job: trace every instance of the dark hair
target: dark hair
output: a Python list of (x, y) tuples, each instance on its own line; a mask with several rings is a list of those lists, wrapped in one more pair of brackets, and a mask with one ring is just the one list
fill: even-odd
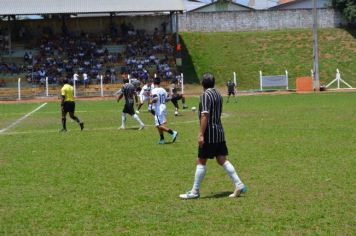
[(127, 78), (123, 78), (123, 82), (125, 83), (129, 83), (129, 79)]
[(63, 80), (63, 84), (68, 84), (69, 82), (68, 78), (64, 78)]
[(153, 79), (153, 83), (159, 85), (161, 81), (162, 80), (158, 77), (157, 77)]
[(215, 86), (215, 79), (213, 75), (214, 74), (208, 73), (204, 73), (202, 77), (201, 85), (202, 83), (202, 85), (205, 89), (212, 88)]

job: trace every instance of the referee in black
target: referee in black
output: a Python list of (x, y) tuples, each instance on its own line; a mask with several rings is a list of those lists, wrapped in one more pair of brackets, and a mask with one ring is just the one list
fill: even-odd
[(218, 164), (222, 166), (231, 178), (235, 186), (235, 191), (228, 197), (237, 197), (242, 193), (246, 192), (247, 189), (238, 176), (233, 165), (227, 160), (228, 151), (225, 140), (223, 127), (221, 123), (221, 118), (223, 99), (219, 92), (214, 88), (215, 82), (214, 76), (210, 73), (204, 73), (202, 80), (202, 84), (204, 91), (200, 97), (199, 112), (200, 127), (198, 137), (198, 154), (195, 177), (193, 186), (191, 190), (179, 196), (182, 199), (192, 199), (200, 197), (199, 189), (206, 172), (206, 166), (207, 160), (216, 158)]

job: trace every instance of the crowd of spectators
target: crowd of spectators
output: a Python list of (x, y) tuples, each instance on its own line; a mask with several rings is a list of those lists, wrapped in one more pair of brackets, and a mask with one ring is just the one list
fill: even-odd
[(8, 54), (10, 49), (10, 38), (9, 33), (7, 28), (0, 28), (0, 55), (3, 54)]
[[(120, 76), (128, 76), (144, 81), (155, 74), (165, 79), (169, 79), (173, 77), (173, 73), (170, 64), (172, 61), (174, 51), (171, 37), (165, 33), (165, 26), (161, 31), (156, 27), (152, 35), (147, 33), (143, 30), (135, 30), (132, 24), (126, 24), (125, 22), (120, 25), (120, 33), (116, 27), (110, 26), (110, 33), (95, 34), (91, 34), (83, 32), (78, 35), (72, 35), (68, 33), (60, 35), (54, 35), (50, 28), (43, 29), (43, 34), (37, 41), (35, 49), (28, 50), (24, 53), (23, 60), (23, 64), (19, 65), (15, 64), (0, 63), (0, 73), (9, 73), (14, 74), (21, 73), (25, 73), (27, 81), (32, 84), (44, 85), (46, 77), (48, 78), (48, 83), (53, 84), (59, 83), (65, 77), (79, 84), (87, 86), (91, 83), (100, 83), (102, 75), (104, 83), (113, 83), (117, 82)], [(105, 46), (107, 45), (124, 45), (124, 51), (120, 52), (110, 52)]]

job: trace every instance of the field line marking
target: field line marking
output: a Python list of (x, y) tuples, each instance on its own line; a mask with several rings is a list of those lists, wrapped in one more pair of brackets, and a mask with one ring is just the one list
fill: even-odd
[(15, 126), (28, 117), (34, 113), (39, 110), (46, 105), (48, 104), (46, 103), (44, 103), (32, 111), (28, 113), (14, 122), (9, 125), (9, 126), (5, 128), (0, 130), (0, 134), (5, 132), (9, 129)]
[[(37, 130), (21, 131), (7, 132), (6, 135), (15, 135), (24, 134), (43, 133), (58, 133), (59, 130), (56, 130), (52, 129), (50, 130)], [(119, 125), (114, 127), (109, 127), (93, 128), (85, 129), (85, 131), (93, 132), (98, 131), (116, 130)], [(199, 122), (198, 118), (193, 120), (191, 120), (170, 122), (170, 124), (185, 124)], [(222, 113), (221, 119), (226, 118), (230, 116), (230, 114), (226, 113)], [(155, 125), (151, 124), (145, 124), (145, 127), (155, 127)], [(133, 127), (128, 127), (128, 129), (131, 129)]]

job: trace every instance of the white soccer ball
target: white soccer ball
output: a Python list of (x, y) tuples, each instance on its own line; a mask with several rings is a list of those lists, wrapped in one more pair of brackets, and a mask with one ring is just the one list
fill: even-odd
[(194, 113), (196, 111), (196, 107), (192, 107), (191, 109)]

